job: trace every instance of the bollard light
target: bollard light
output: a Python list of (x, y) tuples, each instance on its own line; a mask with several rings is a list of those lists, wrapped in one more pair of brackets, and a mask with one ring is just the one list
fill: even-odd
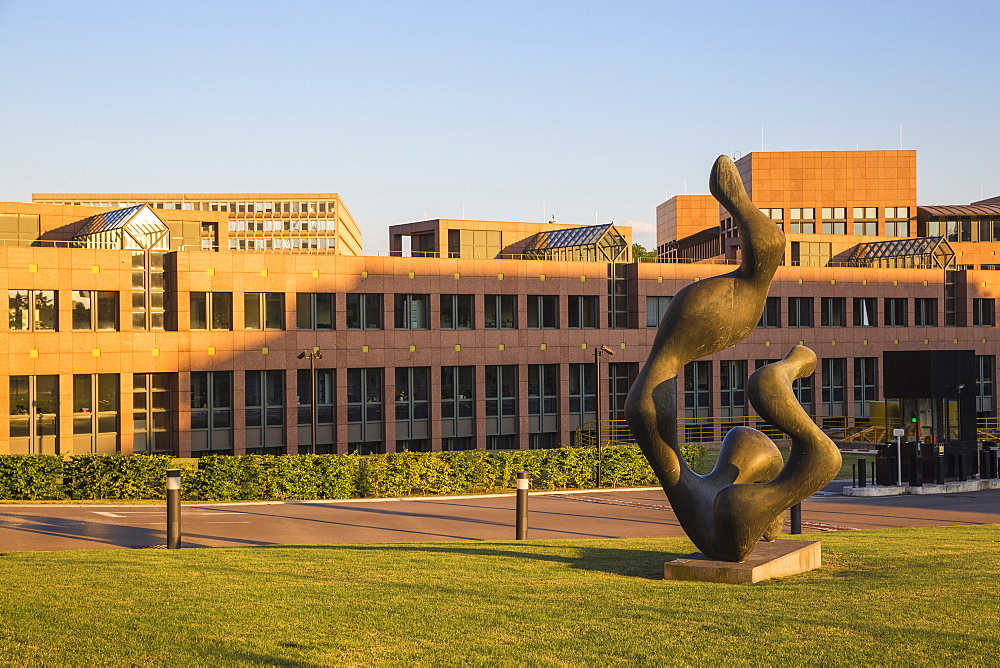
[(181, 532), (180, 518), (181, 469), (168, 469), (167, 474), (166, 485), (167, 507), (167, 549), (179, 549)]
[(516, 540), (525, 540), (527, 532), (527, 513), (528, 491), (530, 487), (530, 480), (528, 472), (518, 472), (516, 482)]

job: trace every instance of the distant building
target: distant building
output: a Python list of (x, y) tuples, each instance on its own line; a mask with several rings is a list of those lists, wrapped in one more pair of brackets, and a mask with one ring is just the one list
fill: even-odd
[[(224, 236), (230, 250), (327, 251), (343, 255), (360, 255), (362, 247), (361, 233), (356, 223), (337, 193), (241, 193), (182, 194), (36, 193), (32, 197), (33, 203), (92, 206), (117, 209), (138, 204), (149, 204), (172, 230), (174, 248), (187, 250), (217, 246)], [(221, 231), (213, 222), (198, 229), (178, 226), (180, 211), (222, 213), (227, 223)]]

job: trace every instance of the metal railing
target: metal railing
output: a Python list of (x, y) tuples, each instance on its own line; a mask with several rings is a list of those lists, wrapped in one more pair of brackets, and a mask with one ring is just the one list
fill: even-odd
[[(677, 419), (678, 433), (681, 442), (720, 442), (731, 428), (738, 426), (750, 426), (772, 438), (785, 439), (785, 434), (758, 416), (712, 416), (697, 418), (681, 417)], [(867, 417), (829, 416), (810, 416), (833, 441), (868, 443), (886, 443), (891, 436), (892, 426)], [(635, 444), (635, 440), (625, 420), (601, 420), (602, 446)], [(575, 431), (575, 443), (581, 447), (596, 447), (596, 421), (582, 423)], [(1000, 424), (995, 422), (998, 430), (990, 440), (1000, 440)]]

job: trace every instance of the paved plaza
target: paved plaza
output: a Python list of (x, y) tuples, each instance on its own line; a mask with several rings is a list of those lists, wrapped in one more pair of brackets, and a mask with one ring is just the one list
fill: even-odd
[[(466, 497), (429, 497), (399, 500), (368, 500), (184, 505), (182, 511), (183, 548), (313, 544), (513, 540), (516, 504), (513, 494)], [(24, 505), (0, 505), (0, 551), (16, 551), (119, 548), (132, 549), (162, 546), (165, 542), (165, 505)], [(684, 536), (661, 489), (533, 493), (529, 501), (529, 540)], [(835, 493), (846, 483), (839, 481), (803, 502), (803, 532), (919, 526), (975, 525), (1000, 523), (1000, 490), (953, 494), (852, 499)]]

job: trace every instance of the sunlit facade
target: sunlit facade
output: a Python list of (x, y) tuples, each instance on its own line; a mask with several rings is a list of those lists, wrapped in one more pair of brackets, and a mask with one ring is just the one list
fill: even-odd
[[(333, 249), (255, 243), (275, 232), (275, 221), (313, 220), (306, 196), (298, 197), (300, 219), (277, 212), (279, 196), (230, 196), (135, 205), (125, 196), (43, 196), (60, 204), (0, 203), (0, 282), (6, 283), (9, 316), (0, 326), (0, 392), (10, 410), (0, 416), (0, 452), (231, 454), (309, 452), (338, 452), (376, 452), (535, 448), (591, 442), (599, 390), (603, 420), (622, 421), (624, 401), (673, 295), (687, 284), (731, 270), (740, 257), (740, 239), (728, 215), (708, 196), (680, 196), (657, 208), (659, 262), (634, 262), (630, 227), (436, 219), (391, 226), (388, 258), (348, 253), (339, 239)], [(780, 358), (796, 343), (808, 344), (820, 358), (815, 373), (794, 386), (800, 402), (832, 432), (847, 438), (884, 418), (883, 352), (902, 350), (973, 350), (976, 362), (975, 408), (981, 417), (995, 416), (996, 300), (1000, 291), (1000, 204), (924, 207), (916, 204), (916, 155), (907, 151), (834, 153), (750, 154), (737, 163), (754, 200), (787, 234), (788, 244), (758, 327), (739, 345), (687, 365), (677, 389), (683, 441), (718, 441), (733, 424), (762, 425), (745, 398), (746, 379), (758, 366)], [(594, 358), (601, 345), (617, 354)], [(604, 434), (621, 434), (613, 421)], [(301, 226), (286, 238), (303, 238)]]

